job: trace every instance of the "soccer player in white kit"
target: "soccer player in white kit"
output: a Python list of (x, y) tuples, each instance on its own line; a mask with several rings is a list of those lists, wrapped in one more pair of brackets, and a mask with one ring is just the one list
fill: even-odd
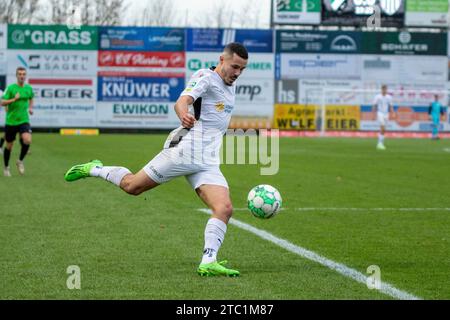
[(157, 155), (142, 169), (137, 174), (132, 174), (127, 168), (114, 166), (105, 166), (98, 160), (75, 166), (68, 170), (65, 176), (65, 181), (73, 181), (88, 177), (99, 177), (116, 185), (129, 194), (138, 195), (178, 176), (185, 176), (192, 187), (203, 201), (212, 211), (212, 217), (208, 220), (204, 234), (205, 242), (202, 260), (197, 271), (200, 276), (239, 276), (239, 271), (227, 268), (224, 261), (217, 263), (217, 254), (227, 230), (227, 225), (233, 211), (227, 182), (220, 170), (220, 149), (223, 136), (228, 128), (235, 101), (235, 82), (246, 67), (248, 59), (248, 52), (242, 44), (236, 43), (230, 43), (225, 47), (223, 52), (220, 56), (220, 62), (216, 68), (198, 70), (191, 78), (175, 105), (175, 110), (181, 122), (181, 126), (170, 133), (162, 151)]
[(376, 110), (377, 120), (380, 126), (380, 131), (378, 136), (378, 140), (377, 149), (381, 150), (385, 150), (386, 148), (384, 144), (386, 125), (389, 120), (389, 113), (391, 112), (393, 118), (394, 116), (394, 111), (392, 101), (392, 96), (387, 93), (387, 86), (382, 84), (381, 90), (382, 90), (381, 94), (377, 94), (374, 99), (373, 106), (373, 110)]

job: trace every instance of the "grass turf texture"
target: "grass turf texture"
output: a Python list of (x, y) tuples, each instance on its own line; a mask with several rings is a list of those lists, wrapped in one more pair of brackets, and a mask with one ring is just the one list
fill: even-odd
[[(73, 165), (97, 158), (107, 165), (123, 165), (136, 172), (161, 149), (166, 135), (103, 135), (96, 137), (63, 137), (53, 134), (33, 134), (32, 154), (25, 159), (26, 176), (19, 176), (14, 164), (19, 152), (17, 144), (11, 158), (12, 178), (0, 177), (0, 248), (0, 299), (380, 299), (391, 299), (327, 268), (298, 256), (234, 226), (229, 228), (218, 259), (228, 259), (231, 267), (241, 271), (241, 278), (201, 278), (196, 273), (203, 246), (203, 232), (208, 216), (196, 210), (204, 207), (184, 178), (179, 178), (137, 197), (129, 196), (111, 184), (97, 178), (68, 183), (63, 178), (65, 171)], [(282, 193), (284, 209), (274, 219), (262, 220), (253, 217), (249, 211), (235, 211), (235, 218), (366, 274), (367, 267), (374, 264), (380, 266), (382, 280), (410, 293), (426, 299), (450, 299), (450, 284), (448, 280), (450, 236), (450, 211), (438, 211), (298, 211), (300, 207), (408, 208), (449, 207), (450, 173), (447, 169), (450, 157), (443, 149), (450, 147), (450, 141), (406, 140), (387, 140), (387, 151), (375, 151), (376, 140), (370, 139), (280, 139), (280, 170), (276, 176), (261, 176), (258, 165), (223, 165), (222, 170), (229, 183), (234, 206), (240, 208), (245, 207), (247, 194), (253, 186), (264, 183), (273, 185)], [(81, 269), (81, 290), (69, 290), (66, 286), (68, 265), (78, 265)]]

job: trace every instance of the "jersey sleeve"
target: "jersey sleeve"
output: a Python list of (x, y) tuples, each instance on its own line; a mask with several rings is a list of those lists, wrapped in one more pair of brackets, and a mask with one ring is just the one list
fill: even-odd
[(2, 98), (4, 100), (8, 100), (12, 99), (11, 92), (10, 88), (8, 87), (7, 87), (4, 92)]
[(34, 91), (31, 86), (29, 87), (30, 91), (30, 99), (33, 99), (35, 95), (34, 92)]
[(208, 75), (205, 75), (201, 73), (195, 73), (191, 78), (183, 92), (182, 91), (181, 96), (190, 96), (195, 100), (200, 97), (205, 93), (206, 93), (210, 85), (210, 79)]

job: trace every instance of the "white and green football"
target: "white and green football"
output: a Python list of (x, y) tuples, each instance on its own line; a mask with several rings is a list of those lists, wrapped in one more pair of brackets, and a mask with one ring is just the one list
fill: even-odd
[(266, 219), (270, 218), (276, 215), (280, 209), (282, 205), (282, 199), (279, 191), (275, 188), (269, 185), (262, 184), (255, 187), (249, 192), (248, 197), (248, 207), (251, 212), (255, 216), (259, 218)]

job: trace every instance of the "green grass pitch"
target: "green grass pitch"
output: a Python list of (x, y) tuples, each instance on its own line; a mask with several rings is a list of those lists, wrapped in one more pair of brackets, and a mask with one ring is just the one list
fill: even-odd
[[(184, 178), (179, 178), (137, 197), (128, 195), (111, 184), (97, 178), (68, 183), (63, 178), (65, 171), (72, 165), (96, 158), (100, 159), (107, 165), (123, 165), (134, 171), (140, 170), (161, 148), (166, 135), (101, 135), (97, 137), (64, 137), (54, 134), (33, 134), (32, 154), (25, 160), (26, 176), (19, 176), (14, 164), (19, 152), (18, 143), (11, 158), (12, 178), (0, 177), (0, 299), (389, 299), (393, 298), (295, 254), (230, 224), (219, 258), (229, 260), (230, 266), (241, 271), (241, 278), (202, 278), (195, 273), (202, 254), (204, 229), (208, 216), (197, 209), (204, 207)], [(221, 169), (229, 182), (234, 208), (245, 208), (247, 194), (252, 187), (262, 183), (271, 184), (281, 191), (284, 209), (274, 219), (260, 221), (245, 210), (236, 210), (234, 218), (366, 274), (367, 267), (374, 264), (380, 267), (382, 280), (406, 292), (425, 299), (450, 299), (449, 271), (450, 267), (450, 213), (449, 209), (450, 179), (450, 141), (408, 140), (386, 140), (387, 151), (377, 151), (375, 139), (287, 139), (280, 139), (280, 170), (276, 176), (261, 176), (259, 165), (223, 165)], [(71, 265), (78, 265), (81, 271), (81, 290), (69, 290), (66, 285), (68, 275), (65, 270)], [(431, 210), (408, 210), (404, 208), (444, 208)], [(331, 208), (361, 208), (357, 210), (340, 210)]]

